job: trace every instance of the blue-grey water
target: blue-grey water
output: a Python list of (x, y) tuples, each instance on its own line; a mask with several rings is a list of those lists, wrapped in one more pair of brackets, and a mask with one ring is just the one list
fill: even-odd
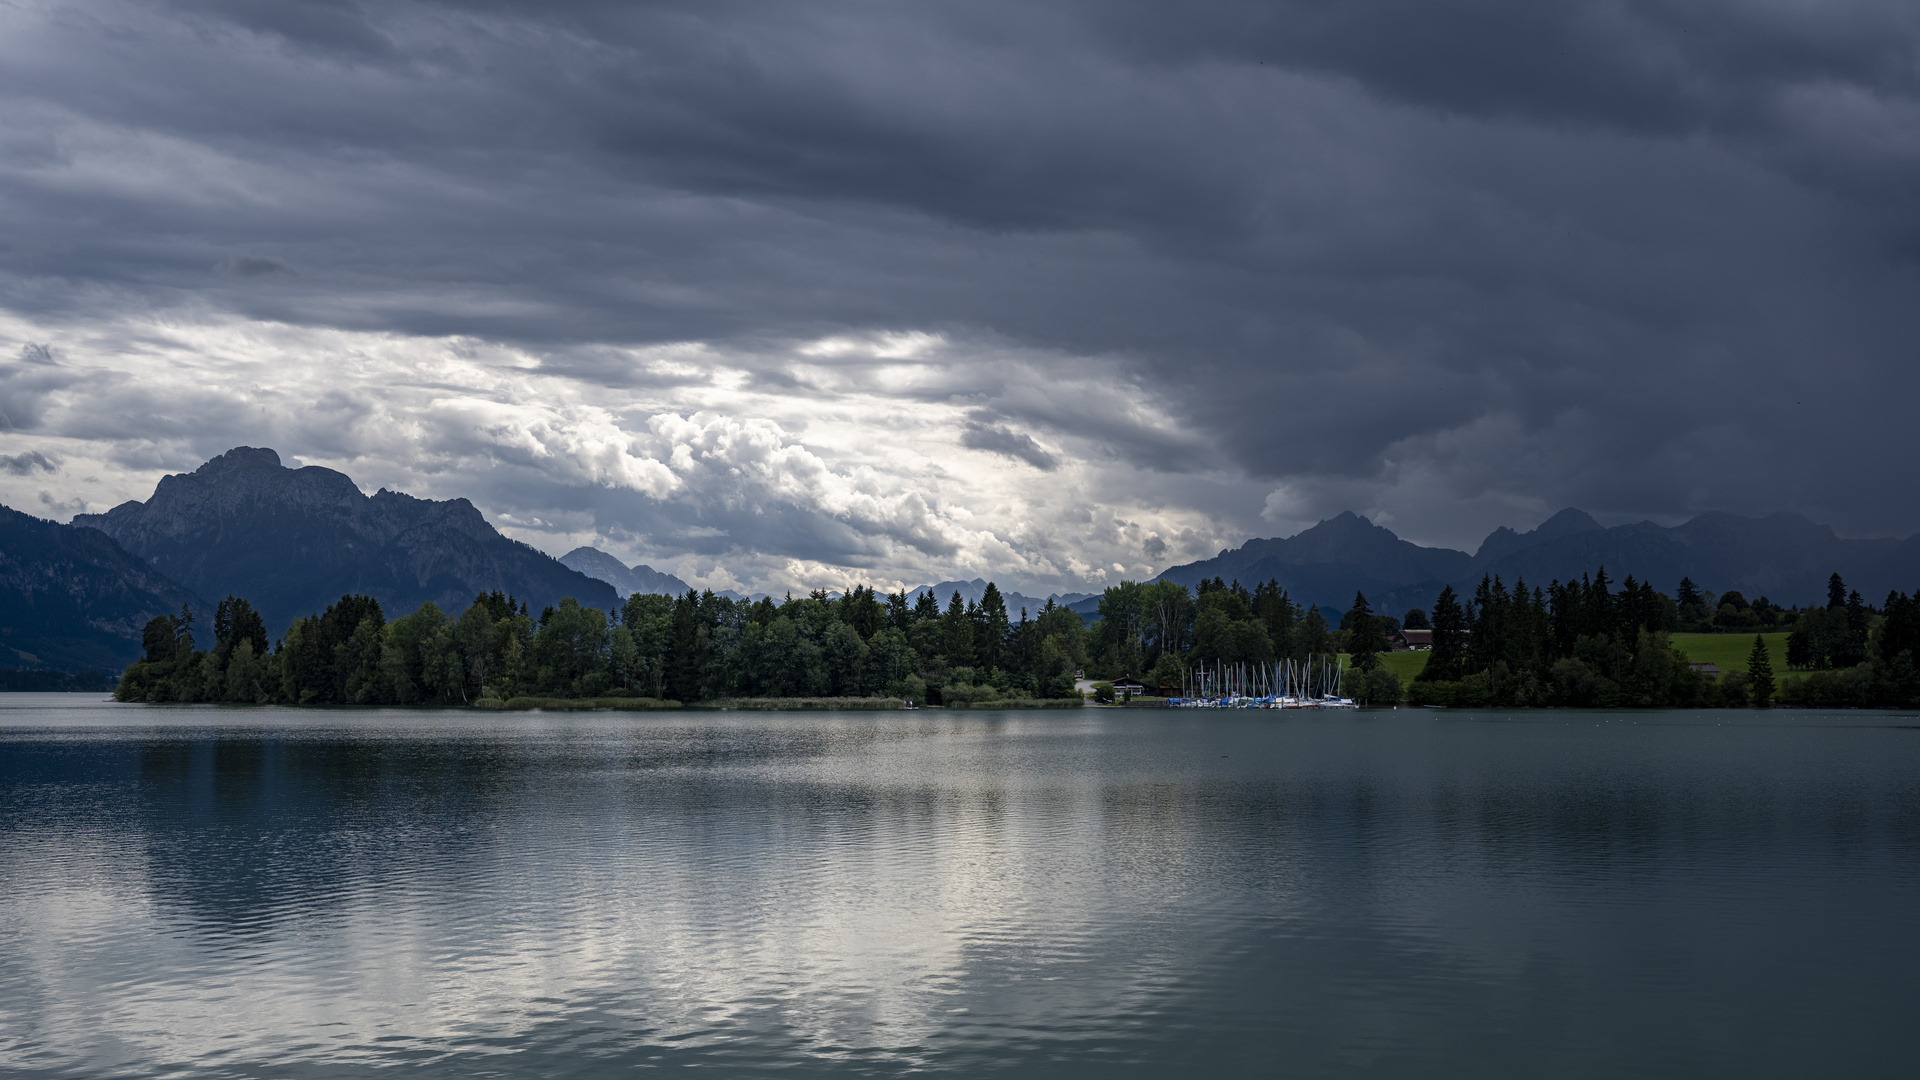
[(427, 1076), (595, 1076), (698, 1066), (715, 1075), (1795, 1076), (1913, 1074), (1920, 1056), (1920, 718), (1905, 714), (1365, 712), (1341, 715), (1212, 712), (491, 714), (117, 706), (88, 695), (0, 695), (0, 1074), (17, 1075), (362, 1077), (392, 1065)]

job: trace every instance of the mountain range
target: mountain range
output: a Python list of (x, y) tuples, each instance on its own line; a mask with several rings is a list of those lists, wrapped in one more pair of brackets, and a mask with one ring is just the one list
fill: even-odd
[(1396, 616), (1413, 607), (1427, 608), (1445, 585), (1470, 592), (1485, 574), (1542, 586), (1554, 579), (1572, 580), (1603, 566), (1616, 583), (1631, 573), (1671, 596), (1683, 576), (1716, 593), (1733, 590), (1788, 606), (1824, 602), (1829, 574), (1836, 572), (1875, 604), (1892, 588), (1904, 591), (1920, 586), (1920, 536), (1903, 539), (1843, 539), (1826, 526), (1789, 512), (1754, 518), (1714, 511), (1672, 528), (1645, 522), (1606, 528), (1582, 510), (1568, 508), (1525, 534), (1502, 526), (1489, 535), (1474, 553), (1416, 545), (1350, 511), (1324, 521), (1290, 538), (1253, 539), (1208, 559), (1170, 568), (1157, 577), (1189, 585), (1217, 577), (1250, 585), (1274, 578), (1299, 602), (1347, 608), (1357, 591), (1366, 593), (1375, 610)]
[[(690, 588), (681, 578), (638, 564), (629, 567), (612, 554), (583, 545), (560, 557), (561, 562), (574, 570), (612, 585), (622, 599), (635, 593), (648, 594), (683, 595)], [(909, 602), (916, 601), (921, 593), (932, 592), (943, 608), (956, 592), (966, 601), (977, 603), (982, 597), (988, 582), (981, 577), (969, 581), (955, 580), (906, 589)], [(1031, 615), (1036, 614), (1048, 600), (1005, 591), (1003, 598), (1011, 617), (1017, 621), (1023, 607)], [(1050, 599), (1062, 606), (1097, 604), (1099, 594), (1079, 593), (1054, 593)], [(733, 599), (758, 599), (769, 594), (757, 593), (751, 596), (730, 590), (715, 593)], [(838, 598), (842, 593), (828, 589), (829, 598)]]
[[(1058, 606), (1070, 606), (1091, 602), (1097, 604), (1100, 594), (1078, 593), (1054, 593), (1047, 597), (1036, 598), (1015, 592), (1003, 592), (1002, 596), (1011, 619), (1017, 623), (1021, 610), (1025, 609), (1030, 617), (1036, 616), (1050, 598)], [(944, 610), (953, 595), (957, 592), (964, 601), (977, 603), (983, 595), (988, 581), (977, 577), (969, 581), (945, 581), (934, 585), (917, 587), (907, 591), (909, 603), (915, 602), (921, 593), (932, 592)]]
[[(164, 476), (151, 497), (59, 524), (0, 507), (0, 668), (118, 670), (138, 655), (144, 622), (187, 604), (209, 619), (213, 602), (231, 593), (251, 601), (276, 637), (294, 618), (321, 610), (347, 592), (372, 594), (392, 617), (428, 601), (459, 612), (478, 593), (500, 589), (539, 609), (569, 596), (606, 610), (635, 592), (681, 594), (689, 587), (680, 578), (582, 546), (557, 559), (502, 535), (465, 499), (434, 501), (386, 490), (367, 496), (343, 473), (319, 467), (287, 468), (270, 448), (238, 447), (187, 473)], [(1755, 517), (1709, 512), (1672, 528), (1644, 522), (1607, 528), (1579, 509), (1566, 509), (1526, 533), (1496, 528), (1473, 553), (1414, 544), (1356, 514), (1343, 513), (1288, 538), (1257, 539), (1157, 575), (1190, 587), (1215, 576), (1249, 585), (1275, 578), (1301, 603), (1344, 610), (1359, 590), (1385, 615), (1428, 606), (1444, 586), (1469, 592), (1484, 574), (1538, 585), (1577, 578), (1603, 565), (1616, 582), (1631, 574), (1671, 594), (1683, 576), (1716, 593), (1734, 590), (1785, 605), (1822, 603), (1833, 571), (1875, 603), (1890, 590), (1920, 588), (1920, 538), (1848, 539), (1795, 513)], [(988, 582), (977, 578), (909, 589), (978, 602)], [(1090, 618), (1097, 612), (1098, 593), (1055, 593), (1049, 598)], [(1037, 612), (1049, 599), (1004, 593), (1010, 614)]]
[(655, 570), (648, 566), (639, 564), (629, 567), (614, 556), (593, 547), (583, 546), (572, 550), (558, 559), (562, 564), (587, 576), (612, 585), (621, 599), (636, 593), (680, 596), (689, 591), (689, 586), (676, 576)]
[(0, 507), (0, 668), (119, 671), (141, 654), (142, 629), (153, 616), (178, 612), (185, 603), (200, 609), (199, 598), (147, 565), (100, 532), (52, 522)]
[(465, 498), (437, 502), (387, 490), (365, 496), (346, 474), (316, 466), (286, 468), (272, 449), (236, 447), (190, 473), (164, 476), (148, 500), (126, 502), (103, 514), (78, 514), (72, 525), (105, 534), (151, 569), (209, 603), (230, 594), (249, 600), (276, 636), (296, 617), (319, 611), (349, 592), (376, 597), (390, 617), (408, 613), (428, 600), (448, 611), (461, 611), (479, 593), (497, 589), (514, 594), (536, 612), (568, 595), (587, 605), (610, 609), (618, 603), (614, 587), (570, 569), (533, 547), (501, 535)]

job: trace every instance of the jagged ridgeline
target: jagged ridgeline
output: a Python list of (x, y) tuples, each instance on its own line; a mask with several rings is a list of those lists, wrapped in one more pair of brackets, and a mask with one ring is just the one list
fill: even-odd
[(390, 612), (411, 612), (428, 601), (445, 611), (462, 611), (477, 593), (512, 592), (538, 609), (570, 596), (589, 606), (611, 609), (619, 602), (612, 586), (568, 568), (539, 550), (501, 535), (468, 500), (434, 501), (384, 489), (368, 497), (343, 473), (320, 467), (286, 468), (272, 449), (240, 447), (212, 459), (193, 472), (163, 477), (148, 501), (125, 503), (104, 514), (76, 516), (73, 525), (101, 531), (162, 575), (207, 601), (227, 596), (244, 597), (276, 636), (296, 618), (321, 610), (345, 594), (370, 596)]
[(1468, 595), (1488, 576), (1540, 584), (1573, 581), (1604, 566), (1620, 581), (1629, 575), (1671, 589), (1684, 578), (1746, 597), (1766, 596), (1784, 605), (1817, 605), (1825, 594), (1830, 573), (1838, 572), (1870, 598), (1920, 582), (1920, 538), (1842, 539), (1831, 528), (1790, 512), (1757, 517), (1708, 512), (1674, 528), (1643, 522), (1606, 528), (1581, 510), (1568, 508), (1525, 534), (1503, 527), (1488, 535), (1475, 553), (1417, 545), (1360, 516), (1346, 512), (1287, 538), (1255, 539), (1205, 560), (1168, 568), (1159, 577), (1190, 586), (1215, 578), (1251, 583), (1274, 580), (1300, 601), (1344, 609), (1356, 591), (1366, 593), (1377, 610), (1397, 616), (1411, 608), (1430, 609), (1445, 586)]

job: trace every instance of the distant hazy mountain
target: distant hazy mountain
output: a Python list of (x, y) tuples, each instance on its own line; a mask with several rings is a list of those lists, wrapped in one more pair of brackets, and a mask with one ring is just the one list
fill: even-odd
[(1466, 553), (1450, 549), (1423, 547), (1401, 539), (1388, 530), (1348, 511), (1289, 538), (1257, 539), (1209, 559), (1168, 569), (1160, 577), (1193, 587), (1205, 579), (1238, 580), (1247, 586), (1277, 578), (1297, 602), (1335, 605), (1344, 609), (1357, 591), (1365, 591), (1370, 599), (1385, 597), (1398, 588), (1430, 582), (1448, 582), (1464, 577), (1473, 561)]
[(1412, 607), (1428, 607), (1444, 584), (1470, 589), (1485, 573), (1542, 586), (1554, 579), (1570, 580), (1603, 565), (1616, 583), (1631, 573), (1671, 595), (1683, 576), (1716, 593), (1736, 589), (1751, 598), (1763, 595), (1783, 605), (1824, 601), (1827, 577), (1836, 571), (1875, 603), (1890, 590), (1920, 588), (1920, 538), (1857, 540), (1840, 539), (1831, 528), (1790, 513), (1757, 518), (1710, 512), (1672, 529), (1645, 522), (1605, 529), (1588, 514), (1570, 507), (1526, 534), (1503, 527), (1489, 535), (1475, 554), (1417, 545), (1348, 512), (1288, 538), (1256, 539), (1209, 559), (1168, 569), (1161, 577), (1190, 585), (1216, 576), (1248, 585), (1276, 578), (1297, 601), (1346, 608), (1356, 591), (1364, 591), (1377, 610), (1397, 615)]
[(683, 596), (690, 587), (679, 578), (639, 564), (629, 567), (613, 556), (596, 548), (584, 546), (575, 549), (560, 557), (561, 563), (578, 572), (612, 585), (622, 600), (633, 593)]
[(285, 468), (271, 449), (239, 447), (208, 462), (192, 473), (164, 476), (148, 502), (127, 502), (102, 515), (77, 515), (73, 524), (100, 530), (154, 568), (211, 602), (231, 593), (252, 602), (276, 637), (298, 616), (318, 611), (350, 591), (374, 596), (392, 618), (430, 600), (451, 613), (462, 609), (480, 592), (497, 589), (514, 594), (536, 612), (568, 595), (594, 608), (613, 608), (618, 602), (613, 586), (574, 571), (533, 547), (500, 535), (468, 500), (432, 501), (385, 490), (366, 497), (345, 474), (319, 467)]
[(1800, 515), (1784, 513), (1755, 518), (1717, 512), (1704, 514), (1672, 529), (1644, 522), (1607, 529), (1594, 528), (1547, 536), (1493, 558), (1478, 555), (1468, 577), (1476, 581), (1482, 572), (1499, 573), (1508, 583), (1521, 574), (1532, 584), (1572, 576), (1604, 563), (1614, 581), (1631, 572), (1671, 595), (1683, 576), (1719, 593), (1735, 588), (1750, 598), (1765, 595), (1777, 603), (1806, 604), (1824, 601), (1829, 574), (1840, 572), (1850, 586), (1877, 603), (1892, 589), (1910, 590), (1920, 585), (1920, 547), (1911, 539), (1848, 540)]
[[(1061, 606), (1070, 606), (1091, 600), (1097, 604), (1098, 594), (1076, 593), (1056, 593), (1046, 597), (1037, 598), (1003, 590), (1002, 595), (1011, 620), (1017, 622), (1023, 607), (1032, 618), (1044, 607), (1048, 599)], [(931, 591), (944, 610), (953, 595), (958, 592), (964, 601), (977, 603), (983, 595), (988, 581), (982, 577), (968, 581), (947, 581), (929, 586), (921, 586), (908, 590), (909, 603), (916, 601), (920, 594)]]
[(1604, 527), (1583, 511), (1567, 507), (1530, 532), (1522, 534), (1504, 526), (1498, 528), (1483, 541), (1474, 558), (1478, 562), (1488, 564), (1504, 556), (1565, 537), (1604, 531)]
[(140, 656), (143, 626), (155, 615), (178, 612), (184, 602), (200, 606), (197, 598), (100, 532), (46, 521), (0, 506), (0, 668), (42, 668), (65, 671), (92, 669), (117, 673)]

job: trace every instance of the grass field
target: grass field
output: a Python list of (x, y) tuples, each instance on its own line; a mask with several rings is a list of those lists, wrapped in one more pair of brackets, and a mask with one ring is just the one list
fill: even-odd
[[(1671, 639), (1673, 646), (1686, 653), (1693, 663), (1715, 663), (1722, 672), (1747, 671), (1749, 654), (1752, 648), (1753, 634), (1672, 634)], [(1776, 680), (1787, 673), (1786, 658), (1787, 632), (1763, 633)]]
[[(1406, 651), (1404, 652), (1389, 652), (1376, 654), (1385, 668), (1395, 674), (1401, 681), (1403, 685), (1410, 683), (1425, 667), (1429, 653), (1425, 651)], [(1338, 659), (1343, 671), (1350, 670), (1351, 654), (1341, 653)]]
[(1430, 653), (1425, 651), (1404, 651), (1378, 654), (1383, 666), (1398, 676), (1403, 685), (1410, 683), (1424, 668)]
[[(1675, 634), (1670, 636), (1673, 646), (1686, 653), (1690, 661), (1716, 664), (1722, 672), (1746, 672), (1748, 655), (1752, 646), (1752, 634)], [(1430, 653), (1422, 651), (1379, 653), (1382, 664), (1400, 678), (1403, 684), (1410, 683), (1424, 668)], [(1786, 631), (1764, 634), (1776, 679), (1786, 674)], [(1342, 653), (1343, 666), (1348, 658)]]

